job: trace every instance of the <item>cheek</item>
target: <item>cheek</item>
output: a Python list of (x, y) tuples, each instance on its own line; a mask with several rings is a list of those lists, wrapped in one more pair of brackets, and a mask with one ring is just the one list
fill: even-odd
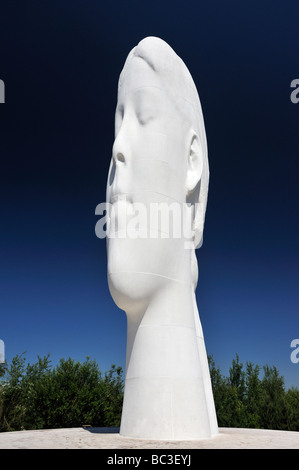
[(177, 278), (180, 267), (180, 256), (182, 241), (178, 239), (162, 238), (160, 233), (156, 238), (151, 237), (143, 238), (121, 238), (122, 234), (109, 239), (108, 248), (108, 274), (123, 272), (139, 273), (141, 272), (152, 273), (160, 276), (172, 278)]
[(182, 145), (182, 141), (171, 139), (165, 134), (159, 134), (151, 132), (140, 133), (139, 138), (131, 139), (130, 155), (127, 166), (127, 175), (132, 192), (150, 192), (166, 196), (172, 200), (180, 202), (184, 202), (186, 197), (185, 190), (185, 183), (187, 171), (187, 164), (186, 147)]
[(142, 202), (143, 199), (137, 198), (137, 193), (140, 194), (148, 193), (160, 195), (161, 199), (161, 203), (166, 198), (171, 201), (176, 201), (180, 202), (184, 200), (184, 186), (181, 173), (174, 169), (167, 163), (163, 161), (145, 159), (143, 160), (139, 160), (133, 161), (129, 172), (131, 180), (132, 191), (135, 195), (134, 202)]

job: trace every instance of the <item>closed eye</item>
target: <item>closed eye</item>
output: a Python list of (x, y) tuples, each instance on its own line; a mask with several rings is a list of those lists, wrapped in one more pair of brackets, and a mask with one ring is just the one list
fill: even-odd
[(123, 120), (124, 114), (124, 108), (121, 104), (121, 106), (117, 107), (115, 115), (115, 134), (117, 135), (118, 132), (121, 126)]
[(145, 112), (139, 112), (138, 114), (137, 112), (137, 117), (138, 121), (141, 125), (145, 125), (147, 124), (154, 119), (153, 115), (144, 113)]

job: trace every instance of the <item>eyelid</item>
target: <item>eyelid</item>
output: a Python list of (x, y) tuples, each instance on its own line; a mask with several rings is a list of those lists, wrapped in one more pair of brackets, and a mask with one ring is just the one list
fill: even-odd
[(149, 122), (153, 119), (153, 115), (152, 114), (148, 114), (140, 112), (137, 113), (137, 118), (140, 124), (143, 125), (147, 124)]
[(124, 108), (121, 104), (116, 110), (115, 117), (115, 134), (117, 134), (121, 126), (123, 120), (124, 114)]
[(117, 108), (117, 114), (120, 114), (121, 116), (122, 118), (124, 114), (124, 107), (123, 105), (119, 105)]

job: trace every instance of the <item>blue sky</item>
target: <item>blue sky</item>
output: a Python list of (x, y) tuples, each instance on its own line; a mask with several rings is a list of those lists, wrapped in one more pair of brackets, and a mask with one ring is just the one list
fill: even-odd
[(299, 7), (297, 2), (260, 1), (242, 2), (199, 1), (103, 2), (82, 0), (41, 2), (30, 0), (15, 7), (12, 2), (1, 7), (0, 32), (0, 77), (6, 85), (6, 103), (0, 106), (0, 197), (0, 337), (5, 343), (7, 360), (24, 351), (30, 363), (49, 353), (54, 365), (62, 357), (83, 361), (87, 355), (97, 361), (104, 372), (114, 363), (125, 367), (126, 329), (125, 314), (114, 305), (107, 286), (105, 241), (95, 237), (95, 207), (105, 200), (105, 188), (113, 141), (116, 98), (118, 76), (129, 51), (145, 36), (154, 35), (166, 40), (183, 59), (193, 76), (201, 99), (207, 132), (211, 178), (203, 247), (197, 251), (200, 273), (197, 297), (208, 352), (225, 375), (237, 352), (242, 362), (250, 361), (260, 365), (275, 365), (289, 386), (299, 386), (299, 365), (290, 361), (292, 339), (299, 338), (298, 205), (299, 201), (298, 184), (299, 105), (290, 101), (290, 82), (299, 76), (297, 53), (299, 43), (297, 22)]

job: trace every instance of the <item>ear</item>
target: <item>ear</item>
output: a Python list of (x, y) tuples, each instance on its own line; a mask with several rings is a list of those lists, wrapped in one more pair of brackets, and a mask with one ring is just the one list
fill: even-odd
[(196, 188), (201, 179), (202, 175), (203, 167), (203, 154), (201, 145), (200, 140), (196, 132), (192, 130), (191, 132), (190, 145), (189, 143), (188, 167), (186, 180), (186, 184), (187, 194), (190, 195)]

